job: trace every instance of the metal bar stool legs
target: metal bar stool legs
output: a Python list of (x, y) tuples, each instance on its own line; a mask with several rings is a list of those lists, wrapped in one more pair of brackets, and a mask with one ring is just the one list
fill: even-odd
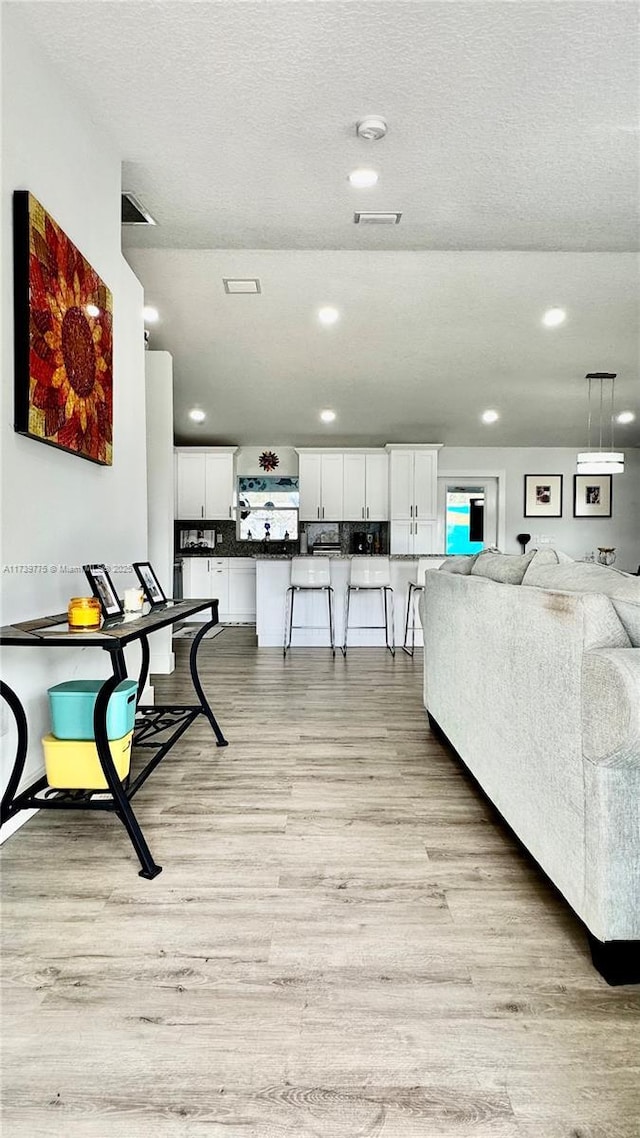
[(283, 654), (286, 658), (287, 652), (291, 647), (293, 629), (302, 629), (312, 627), (308, 625), (294, 625), (294, 606), (296, 594), (300, 592), (325, 592), (327, 596), (328, 610), (328, 621), (329, 643), (333, 655), (335, 658), (334, 611), (334, 592), (332, 586), (306, 586), (292, 585), (287, 589), (285, 611), (285, 626), (283, 649)]
[[(380, 591), (382, 595), (384, 616), (384, 625), (357, 625), (353, 628), (385, 628), (385, 643), (388, 650), (395, 656), (395, 619), (394, 596), (393, 588), (389, 585), (369, 586), (363, 586), (353, 585), (349, 583), (346, 590), (345, 603), (344, 638), (342, 649), (342, 654), (346, 659), (348, 644), (350, 602), (352, 592), (367, 592)], [(391, 631), (388, 627), (391, 623)]]
[[(416, 616), (415, 611), (415, 603), (417, 595), (424, 587), (411, 581), (408, 587), (408, 597), (405, 622), (403, 651), (410, 656), (413, 657), (415, 649), (415, 631), (416, 627), (415, 620)], [(411, 631), (411, 642), (410, 647), (408, 644), (409, 631)]]

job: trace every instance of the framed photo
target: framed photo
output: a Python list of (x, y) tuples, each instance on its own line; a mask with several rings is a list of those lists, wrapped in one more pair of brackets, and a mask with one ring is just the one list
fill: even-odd
[(92, 590), (93, 594), (100, 602), (104, 618), (123, 615), (123, 608), (105, 565), (83, 565), (84, 571)]
[(133, 567), (145, 593), (148, 602), (153, 606), (160, 604), (165, 603), (167, 599), (151, 565), (148, 561), (140, 563), (133, 563)]
[(612, 474), (601, 474), (599, 475), (574, 475), (574, 504), (573, 513), (574, 517), (593, 518), (610, 518), (612, 514)]
[(559, 474), (545, 475), (525, 475), (524, 482), (524, 516), (541, 518), (562, 517), (563, 495), (563, 476)]
[(113, 387), (113, 303), (111, 291), (67, 235), (35, 197), (23, 189), (13, 194), (14, 254), (14, 324), (15, 352), (14, 425), (16, 432), (102, 465), (112, 465)]

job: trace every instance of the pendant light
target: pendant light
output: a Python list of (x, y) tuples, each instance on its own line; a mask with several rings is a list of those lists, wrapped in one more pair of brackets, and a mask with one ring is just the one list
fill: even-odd
[[(624, 453), (614, 451), (614, 389), (616, 373), (588, 373), (586, 377), (588, 384), (588, 450), (577, 455), (577, 474), (605, 474), (622, 473), (624, 469)], [(598, 449), (592, 449), (592, 426), (594, 405), (598, 415)], [(609, 421), (610, 450), (603, 450), (603, 437), (607, 416)], [(609, 387), (606, 400), (609, 410), (608, 416), (605, 412), (605, 391), (607, 383)]]

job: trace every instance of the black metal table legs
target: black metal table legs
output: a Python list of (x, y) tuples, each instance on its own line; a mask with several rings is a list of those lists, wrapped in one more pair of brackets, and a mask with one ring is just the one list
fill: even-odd
[(12, 712), (15, 720), (17, 732), (17, 739), (16, 754), (13, 766), (0, 806), (0, 825), (4, 824), (16, 811), (11, 809), (24, 770), (28, 748), (28, 731), (26, 717), (23, 706), (14, 691), (4, 682), (0, 680), (0, 697), (5, 700)]
[(199, 678), (197, 667), (197, 655), (199, 647), (207, 632), (217, 624), (217, 613), (216, 608), (212, 608), (212, 617), (210, 621), (203, 625), (194, 638), (190, 649), (190, 669), (193, 686), (200, 703), (202, 711), (208, 720), (216, 737), (218, 747), (228, 747), (228, 742), (225, 738), (213, 713), (206, 697)]

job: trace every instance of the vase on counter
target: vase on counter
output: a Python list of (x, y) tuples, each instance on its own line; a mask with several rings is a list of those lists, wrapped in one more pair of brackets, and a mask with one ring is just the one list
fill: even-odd
[(616, 551), (614, 547), (598, 547), (598, 563), (607, 566), (614, 565), (616, 558)]

